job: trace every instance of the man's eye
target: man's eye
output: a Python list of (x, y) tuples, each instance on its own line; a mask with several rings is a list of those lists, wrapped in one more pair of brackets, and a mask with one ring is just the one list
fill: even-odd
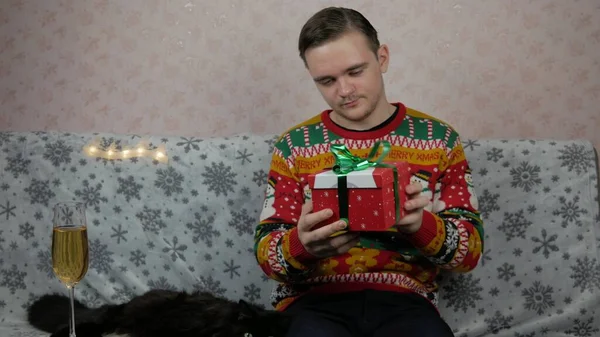
[(362, 72), (362, 70), (357, 70), (350, 72), (350, 74), (351, 76), (355, 76), (361, 74)]

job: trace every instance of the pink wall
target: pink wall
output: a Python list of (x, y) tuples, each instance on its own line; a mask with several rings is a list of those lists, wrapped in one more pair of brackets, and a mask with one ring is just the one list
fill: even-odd
[(357, 1), (281, 0), (246, 1), (238, 0), (206, 1), (135, 0), (121, 1), (97, 0), (48, 0), (40, 1), (6, 0), (0, 2), (0, 127), (4, 130), (37, 130), (42, 129), (173, 135), (225, 135), (240, 132), (278, 132), (326, 108), (296, 53), (296, 40), (300, 27), (313, 12), (328, 4), (354, 6), (370, 18), (391, 50), (391, 68), (385, 77), (389, 97), (447, 120), (465, 137), (588, 138), (600, 147), (600, 6), (598, 0), (561, 1), (490, 0), (486, 1), (380, 0)]

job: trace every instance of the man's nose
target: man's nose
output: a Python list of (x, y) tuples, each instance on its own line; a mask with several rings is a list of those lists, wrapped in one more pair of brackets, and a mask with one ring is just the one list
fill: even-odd
[(348, 96), (354, 92), (354, 87), (352, 83), (346, 79), (345, 78), (341, 78), (338, 80), (339, 88), (338, 88), (340, 96), (344, 97)]

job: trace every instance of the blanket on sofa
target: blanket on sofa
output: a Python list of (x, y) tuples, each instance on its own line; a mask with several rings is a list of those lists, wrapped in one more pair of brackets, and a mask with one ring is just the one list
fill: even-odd
[[(52, 204), (64, 200), (80, 200), (87, 204), (91, 261), (89, 272), (76, 290), (76, 298), (90, 305), (124, 301), (151, 288), (182, 289), (204, 289), (236, 299), (242, 298), (267, 306), (273, 283), (262, 275), (252, 254), (253, 232), (262, 204), (274, 135), (239, 135), (228, 137), (199, 139), (192, 137), (149, 137), (150, 146), (164, 145), (169, 162), (163, 163), (146, 157), (114, 160), (93, 157), (82, 151), (85, 145), (98, 138), (101, 149), (116, 143), (116, 151), (141, 140), (137, 135), (77, 134), (53, 132), (0, 132), (0, 336), (43, 336), (25, 324), (24, 309), (41, 294), (66, 291), (53, 274), (50, 255)], [(598, 197), (597, 158), (591, 143), (583, 141), (518, 140), (482, 140), (463, 140), (485, 223), (485, 252), (477, 269), (469, 274), (444, 275), (441, 281), (440, 311), (458, 336), (600, 336), (600, 217)]]

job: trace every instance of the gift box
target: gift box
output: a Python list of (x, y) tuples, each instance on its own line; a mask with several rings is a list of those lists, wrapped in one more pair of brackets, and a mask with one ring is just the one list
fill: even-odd
[[(313, 212), (328, 208), (334, 212), (333, 216), (322, 223), (315, 225), (318, 227), (329, 224), (342, 218), (346, 219), (348, 224), (347, 231), (386, 231), (405, 215), (404, 204), (407, 198), (404, 188), (410, 183), (410, 176), (407, 162), (383, 163), (366, 159), (356, 158), (348, 159), (348, 152), (344, 151), (348, 163), (346, 169), (340, 169), (339, 164), (329, 169), (308, 176), (308, 183), (311, 190), (313, 208)], [(334, 152), (338, 157), (339, 153)]]

